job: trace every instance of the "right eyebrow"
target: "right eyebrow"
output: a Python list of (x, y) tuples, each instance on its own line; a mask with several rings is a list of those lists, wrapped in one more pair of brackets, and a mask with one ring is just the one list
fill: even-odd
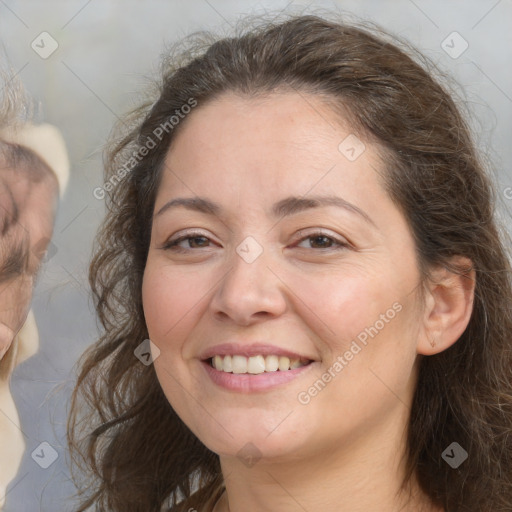
[(156, 217), (162, 214), (167, 210), (181, 206), (187, 209), (211, 215), (218, 216), (221, 209), (219, 205), (207, 199), (198, 197), (190, 197), (184, 198), (177, 198), (167, 202), (155, 215)]

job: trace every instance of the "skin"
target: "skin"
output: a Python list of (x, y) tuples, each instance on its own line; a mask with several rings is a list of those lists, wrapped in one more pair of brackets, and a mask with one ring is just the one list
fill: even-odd
[(2, 238), (1, 265), (5, 262), (10, 252), (16, 245), (23, 244), (28, 261), (26, 268), (21, 267), (11, 274), (1, 276), (0, 287), (0, 360), (8, 350), (16, 334), (21, 328), (28, 314), (34, 281), (48, 242), (51, 238), (58, 199), (58, 182), (49, 169), (47, 177), (38, 183), (32, 182), (29, 170), (2, 168), (0, 176), (0, 203), (2, 219), (5, 217), (12, 218), (15, 207), (19, 212), (19, 220), (12, 224)]
[[(25, 340), (25, 346), (18, 345), (11, 354), (6, 356), (16, 336), (26, 321), (29, 310), (35, 278), (53, 229), (53, 221), (56, 211), (58, 196), (58, 186), (56, 177), (49, 168), (43, 179), (37, 183), (32, 177), (31, 170), (21, 166), (15, 169), (9, 168), (2, 164), (0, 168), (0, 224), (2, 228), (0, 244), (0, 345), (0, 438), (6, 441), (0, 444), (0, 510), (4, 504), (7, 484), (13, 479), (18, 470), (25, 446), (19, 424), (19, 417), (9, 387), (9, 377), (22, 352), (27, 350), (27, 344), (34, 340)], [(9, 260), (19, 264), (6, 265)], [(19, 216), (14, 221), (16, 210)]]
[[(474, 282), (434, 268), (435, 283), (429, 285), (424, 304), (418, 298), (419, 274), (413, 238), (406, 220), (381, 186), (377, 171), (384, 168), (376, 147), (368, 142), (362, 156), (350, 162), (337, 147), (353, 130), (315, 96), (286, 92), (252, 100), (229, 92), (195, 110), (186, 119), (169, 150), (154, 212), (173, 198), (203, 196), (223, 206), (219, 217), (179, 207), (154, 216), (150, 247), (143, 282), (143, 303), (150, 338), (161, 352), (155, 360), (156, 374), (171, 405), (200, 440), (219, 456), (227, 490), (215, 507), (215, 511), (360, 511), (435, 510), (411, 481), (412, 502), (397, 494), (403, 471), (400, 460), (420, 358), (445, 350), (460, 337), (470, 318)], [(209, 379), (198, 357), (207, 347), (237, 339), (246, 342), (261, 341), (299, 352), (316, 361), (308, 370), (287, 384), (263, 392), (241, 393), (220, 388)], [(397, 302), (403, 307), (306, 406), (296, 398), (325, 373), (365, 328), (371, 326)], [(288, 196), (307, 196), (334, 194), (362, 209), (372, 220), (334, 206), (311, 209), (280, 219), (271, 216), (271, 205)], [(263, 248), (263, 253), (250, 264), (238, 255), (236, 247), (249, 235)], [(182, 240), (183, 253), (161, 248), (193, 227), (208, 239)], [(254, 445), (260, 458), (254, 465), (248, 465), (243, 457), (248, 442)], [(307, 238), (320, 229), (332, 239)], [(336, 240), (349, 243), (349, 247), (337, 247)]]

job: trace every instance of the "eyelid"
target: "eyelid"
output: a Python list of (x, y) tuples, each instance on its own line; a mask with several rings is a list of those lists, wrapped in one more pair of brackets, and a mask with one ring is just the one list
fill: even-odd
[[(160, 247), (162, 249), (168, 249), (172, 244), (176, 244), (188, 238), (201, 237), (205, 237), (210, 241), (214, 241), (209, 233), (206, 233), (199, 230), (199, 228), (189, 228), (182, 231), (179, 231), (168, 238), (164, 242)], [(177, 245), (174, 246), (177, 247)]]
[(326, 228), (318, 227), (314, 227), (310, 228), (307, 228), (299, 230), (296, 234), (296, 236), (302, 237), (307, 236), (313, 234), (326, 234), (324, 235), (340, 238), (340, 235)]
[(348, 246), (353, 247), (353, 245), (347, 238), (342, 236), (337, 233), (332, 231), (325, 228), (307, 228), (301, 230), (297, 232), (297, 237), (299, 242), (306, 238), (311, 237), (315, 235), (320, 235), (325, 236), (331, 238), (340, 244)]
[[(295, 234), (295, 245), (315, 236), (324, 236), (331, 239), (336, 246), (331, 247), (316, 249), (311, 248), (311, 250), (325, 252), (340, 250), (349, 248), (356, 249), (349, 240), (342, 236), (325, 228), (315, 227), (317, 228), (308, 228), (300, 230)], [(188, 248), (188, 249), (181, 248), (177, 245), (185, 240), (197, 237), (204, 237), (210, 242), (217, 243), (210, 236), (210, 235), (199, 230), (199, 228), (189, 228), (188, 230), (180, 231), (168, 238), (160, 248), (164, 250), (173, 250), (177, 252), (196, 252), (197, 249)], [(209, 246), (203, 248), (207, 249)]]
[(204, 232), (203, 232), (198, 228), (189, 228), (182, 231), (179, 231), (167, 239), (166, 243), (169, 242), (174, 241), (184, 236), (204, 236), (209, 238), (211, 234)]

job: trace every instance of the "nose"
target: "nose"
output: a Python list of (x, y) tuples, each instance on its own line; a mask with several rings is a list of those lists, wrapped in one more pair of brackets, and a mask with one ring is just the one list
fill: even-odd
[(268, 251), (264, 250), (262, 246), (256, 247), (254, 243), (248, 246), (240, 244), (230, 257), (229, 268), (222, 279), (212, 298), (211, 304), (215, 317), (222, 321), (231, 321), (237, 324), (245, 326), (261, 321), (271, 319), (282, 315), (286, 310), (287, 304), (285, 291), (286, 287), (279, 277), (278, 262), (273, 259)]

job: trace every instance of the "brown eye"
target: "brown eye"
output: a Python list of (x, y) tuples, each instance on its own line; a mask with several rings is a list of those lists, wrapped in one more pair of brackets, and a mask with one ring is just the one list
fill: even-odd
[(322, 249), (332, 249), (334, 250), (348, 248), (350, 245), (345, 241), (318, 231), (317, 233), (312, 233), (300, 239), (298, 246), (304, 241), (309, 241), (311, 247), (303, 247), (301, 248)]
[(333, 240), (333, 239), (324, 235), (319, 235), (317, 236), (313, 236), (308, 238), (313, 241), (311, 245), (317, 245), (321, 246), (318, 248), (328, 248), (332, 246)]
[[(190, 250), (204, 248), (209, 246), (210, 239), (201, 233), (191, 233), (181, 236), (174, 240), (168, 241), (162, 248), (166, 250), (170, 250), (178, 252), (185, 252)], [(184, 241), (188, 241), (188, 247), (184, 247), (179, 245)]]

